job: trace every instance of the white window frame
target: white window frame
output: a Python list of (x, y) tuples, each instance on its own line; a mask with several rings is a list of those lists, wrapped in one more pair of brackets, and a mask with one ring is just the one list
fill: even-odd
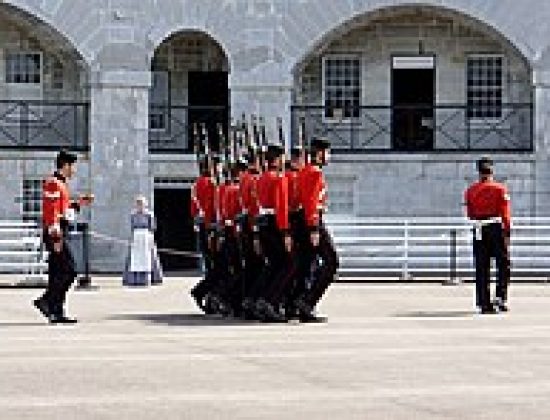
[[(4, 70), (4, 82), (9, 90), (9, 97), (16, 101), (19, 100), (22, 102), (42, 101), (44, 81), (44, 59), (43, 52), (34, 50), (5, 50), (3, 62)], [(7, 77), (8, 61), (7, 59), (9, 54), (14, 55), (38, 55), (40, 58), (40, 83), (24, 83), (8, 82)], [(16, 111), (4, 115), (2, 125), (19, 125), (21, 121), (21, 113)], [(40, 105), (33, 107), (33, 113), (27, 116), (29, 121), (37, 122), (41, 120), (43, 115), (43, 107)]]
[[(21, 199), (20, 203), (21, 205), (20, 209), (21, 219), (27, 221), (31, 219), (39, 224), (41, 223), (42, 215), (42, 191), (43, 179), (37, 176), (31, 176), (25, 177), (21, 180)], [(39, 208), (38, 212), (30, 212), (25, 211), (25, 205), (27, 201), (26, 193), (28, 189), (25, 184), (28, 182), (35, 183), (34, 187), (37, 187), (40, 194), (38, 200), (31, 200), (34, 202), (38, 201), (38, 206)], [(34, 191), (31, 187), (30, 192)]]
[[(7, 50), (4, 54), (4, 81), (7, 85), (14, 86), (24, 86), (28, 85), (33, 86), (38, 86), (42, 89), (44, 81), (44, 59), (42, 51), (28, 50)], [(8, 81), (8, 56), (15, 55), (21, 56), (30, 55), (38, 55), (40, 60), (40, 67), (39, 71), (40, 81), (39, 83), (29, 82), (12, 82)]]
[(322, 75), (321, 79), (322, 99), (323, 112), (322, 115), (324, 123), (337, 124), (350, 124), (357, 123), (360, 117), (356, 118), (353, 117), (349, 118), (343, 118), (327, 117), (325, 112), (326, 110), (326, 101), (327, 97), (326, 90), (326, 67), (329, 60), (339, 59), (356, 60), (359, 64), (359, 106), (362, 106), (363, 96), (363, 62), (360, 54), (329, 54), (322, 57), (322, 62), (321, 71)]
[[(470, 118), (466, 115), (470, 125), (474, 128), (478, 127), (481, 128), (486, 127), (493, 124), (497, 124), (505, 118), (505, 108), (503, 107), (507, 102), (508, 93), (507, 90), (506, 76), (508, 68), (508, 64), (506, 55), (501, 53), (470, 53), (466, 55), (465, 78), (465, 94), (466, 104), (468, 104), (468, 95), (469, 91), (468, 80), (468, 68), (470, 59), (481, 58), (502, 58), (502, 101), (501, 117), (484, 118), (474, 117)], [(504, 125), (503, 128), (507, 128)]]

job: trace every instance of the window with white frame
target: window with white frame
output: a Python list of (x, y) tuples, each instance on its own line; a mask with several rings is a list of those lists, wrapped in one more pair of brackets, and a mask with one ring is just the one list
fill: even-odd
[(8, 52), (5, 57), (5, 71), (6, 83), (21, 84), (41, 84), (42, 78), (42, 55), (38, 52)]
[(468, 57), (467, 64), (467, 90), (468, 112), (468, 118), (483, 120), (501, 118), (504, 93), (504, 57), (501, 55), (487, 54), (489, 55), (472, 55)]
[(41, 224), (42, 208), (42, 192), (43, 180), (39, 178), (24, 178), (22, 184), (22, 198), (21, 202), (22, 206), (22, 221), (32, 221)]
[(336, 55), (323, 58), (323, 96), (325, 111), (325, 118), (338, 120), (347, 119), (358, 118), (360, 114), (361, 92), (361, 61), (359, 57), (355, 56), (345, 56)]

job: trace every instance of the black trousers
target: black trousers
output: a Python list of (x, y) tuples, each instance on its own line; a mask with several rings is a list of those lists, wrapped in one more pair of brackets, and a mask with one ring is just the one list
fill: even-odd
[(300, 210), (290, 213), (290, 222), (293, 241), (293, 257), (295, 264), (295, 274), (292, 289), (288, 291), (288, 300), (292, 301), (306, 292), (306, 280), (310, 273), (310, 268), (313, 257), (313, 248), (310, 241), (310, 234), (306, 223), (304, 210)]
[[(312, 307), (315, 307), (334, 280), (339, 264), (336, 250), (330, 234), (322, 224), (319, 230), (320, 236), (319, 246), (313, 249), (311, 254), (311, 258), (308, 262), (313, 280), (303, 295), (303, 300)], [(315, 263), (319, 260), (319, 264)]]
[(234, 309), (239, 309), (242, 301), (241, 295), (242, 291), (242, 262), (240, 248), (240, 244), (238, 240), (236, 231), (231, 227), (226, 227), (223, 234), (223, 242), (221, 243), (218, 266), (219, 266), (218, 283), (217, 285), (218, 289), (217, 293), (227, 302), (229, 302)]
[(256, 298), (263, 298), (268, 302), (274, 305), (278, 305), (282, 301), (284, 293), (292, 280), (294, 275), (294, 265), (290, 254), (286, 251), (283, 234), (278, 228), (274, 216), (264, 216), (260, 227), (259, 236), (264, 263), (260, 274), (256, 282), (252, 288), (252, 295)]
[(486, 307), (490, 305), (490, 274), (491, 258), (495, 258), (497, 269), (496, 297), (506, 303), (508, 296), (508, 288), (510, 280), (510, 272), (509, 237), (504, 233), (501, 223), (493, 223), (482, 227), (481, 232), (481, 238), (479, 241), (474, 233), (473, 250), (474, 254), (476, 283), (476, 303), (478, 307)]
[(209, 291), (210, 293), (212, 287), (215, 282), (214, 263), (215, 252), (214, 248), (216, 240), (215, 239), (215, 231), (211, 229), (207, 229), (204, 223), (198, 224), (197, 241), (198, 248), (203, 257), (205, 273), (204, 271), (204, 277), (192, 290), (192, 294), (202, 299)]
[(252, 297), (263, 268), (264, 260), (263, 256), (255, 252), (253, 243), (254, 235), (250, 222), (250, 216), (245, 215), (240, 222), (241, 230), (239, 236), (240, 251), (243, 264), (244, 273), (242, 273), (241, 296), (243, 300), (248, 297)]
[(76, 276), (75, 263), (69, 247), (65, 239), (63, 240), (61, 252), (54, 252), (54, 243), (46, 228), (43, 232), (43, 240), (46, 251), (48, 251), (48, 287), (41, 298), (48, 303), (49, 310), (51, 314), (62, 315), (67, 293), (74, 282)]

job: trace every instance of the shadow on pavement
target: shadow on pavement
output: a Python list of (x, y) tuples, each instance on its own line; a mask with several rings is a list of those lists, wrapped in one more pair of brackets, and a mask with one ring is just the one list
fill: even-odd
[(43, 326), (47, 326), (51, 325), (46, 321), (42, 322), (4, 322), (0, 321), (0, 328), (9, 327), (30, 327)]
[(393, 316), (399, 318), (456, 318), (471, 317), (477, 314), (476, 312), (469, 310), (471, 311), (416, 311), (405, 313), (399, 313)]
[(130, 321), (138, 321), (161, 325), (174, 326), (225, 326), (245, 325), (258, 324), (252, 321), (247, 321), (239, 319), (229, 318), (225, 318), (200, 314), (120, 314), (108, 317), (107, 320)]

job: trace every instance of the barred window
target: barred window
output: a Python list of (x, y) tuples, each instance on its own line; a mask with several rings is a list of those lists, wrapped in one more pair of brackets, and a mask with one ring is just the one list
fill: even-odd
[(23, 221), (31, 221), (41, 224), (42, 204), (42, 190), (43, 180), (36, 178), (27, 178), (23, 179), (22, 188), (22, 198), (21, 202), (22, 206), (22, 217)]
[(473, 119), (493, 119), (502, 117), (503, 91), (503, 72), (504, 60), (503, 56), (495, 55), (474, 55), (467, 58), (467, 89), (468, 111), (468, 118)]
[(361, 62), (358, 57), (348, 56), (328, 56), (323, 59), (323, 92), (325, 111), (325, 118), (334, 119), (343, 119), (358, 118), (360, 113), (359, 109), (361, 100)]
[(7, 53), (5, 59), (6, 83), (29, 84), (40, 84), (41, 82), (42, 58), (40, 53), (13, 52), (11, 53)]

